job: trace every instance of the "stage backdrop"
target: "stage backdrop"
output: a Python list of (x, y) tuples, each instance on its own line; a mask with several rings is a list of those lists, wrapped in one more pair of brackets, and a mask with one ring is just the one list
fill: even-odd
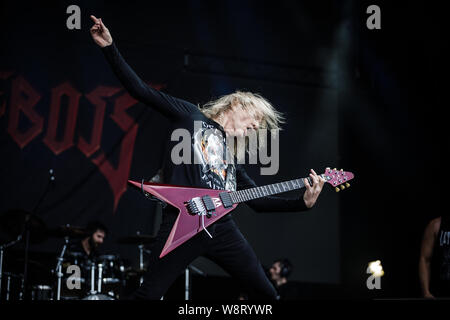
[[(196, 1), (146, 5), (128, 1), (117, 4), (86, 1), (62, 2), (50, 5), (31, 3), (21, 8), (12, 2), (3, 4), (1, 20), (2, 46), (0, 65), (0, 143), (1, 152), (0, 213), (17, 208), (36, 213), (50, 228), (66, 224), (81, 226), (94, 219), (103, 221), (111, 232), (102, 248), (104, 252), (117, 253), (137, 266), (138, 246), (118, 245), (117, 239), (137, 233), (155, 234), (160, 220), (155, 210), (155, 204), (147, 200), (136, 190), (127, 186), (127, 179), (149, 179), (161, 166), (161, 152), (168, 137), (168, 121), (155, 111), (130, 97), (112, 73), (101, 51), (89, 37), (90, 13), (103, 18), (125, 59), (149, 85), (175, 96), (200, 104), (238, 89), (261, 93), (286, 115), (287, 121), (280, 137), (280, 170), (276, 176), (260, 176), (259, 166), (248, 166), (247, 170), (259, 185), (307, 176), (310, 167), (321, 173), (326, 166), (335, 167), (339, 159), (337, 114), (339, 92), (336, 86), (337, 66), (330, 63), (338, 24), (336, 17), (339, 11), (332, 5), (305, 8), (293, 1), (260, 8), (258, 3), (231, 2), (212, 4)], [(288, 257), (294, 265), (293, 281), (338, 283), (340, 279), (339, 212), (339, 195), (327, 187), (314, 210), (304, 213), (276, 213), (258, 214), (242, 204), (233, 214), (240, 228), (254, 248), (264, 265), (269, 266), (275, 258)], [(81, 30), (67, 30), (65, 9), (71, 4), (80, 5), (82, 16)], [(30, 250), (57, 253), (63, 243), (62, 239), (51, 239), (33, 246)], [(224, 271), (201, 257), (192, 263), (209, 274), (224, 275)], [(54, 171), (55, 180), (49, 184), (49, 169)], [(233, 10), (234, 5), (239, 5), (241, 10)]]

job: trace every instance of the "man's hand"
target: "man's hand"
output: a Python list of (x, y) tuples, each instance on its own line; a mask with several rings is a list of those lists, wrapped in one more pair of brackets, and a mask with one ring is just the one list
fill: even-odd
[(91, 35), (93, 39), (96, 43), (98, 45), (101, 47), (105, 47), (111, 45), (113, 41), (111, 35), (109, 31), (103, 23), (101, 19), (96, 18), (95, 16), (91, 15), (91, 18), (95, 24), (94, 25), (90, 30)]
[(309, 175), (313, 183), (312, 187), (306, 178), (305, 177), (304, 181), (306, 188), (306, 190), (303, 198), (306, 205), (309, 208), (313, 207), (317, 200), (319, 196), (326, 181), (325, 179), (318, 175), (316, 173), (313, 169), (311, 169), (311, 173)]

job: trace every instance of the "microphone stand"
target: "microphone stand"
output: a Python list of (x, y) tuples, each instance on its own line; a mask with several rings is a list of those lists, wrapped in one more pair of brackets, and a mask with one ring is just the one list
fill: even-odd
[(60, 300), (61, 296), (61, 284), (63, 275), (62, 270), (62, 266), (63, 258), (65, 254), (67, 247), (69, 243), (69, 237), (65, 237), (65, 243), (61, 252), (57, 260), (58, 261), (55, 269), (57, 273), (57, 295), (56, 300)]
[(185, 300), (189, 300), (190, 298), (190, 288), (191, 284), (190, 277), (190, 271), (192, 270), (194, 272), (203, 276), (206, 276), (206, 273), (205, 273), (199, 269), (191, 265), (189, 265), (185, 270)]
[(6, 244), (0, 246), (0, 302), (1, 300), (2, 286), (3, 270), (3, 266), (4, 250), (14, 245), (22, 240), (22, 234), (20, 234), (17, 238), (17, 239), (13, 241)]
[[(24, 265), (24, 269), (22, 285), (21, 292), (21, 299), (25, 298), (27, 287), (27, 282), (28, 260), (28, 255), (30, 238), (29, 217), (30, 216), (26, 217), (24, 232), (25, 234), (25, 248)], [(43, 201), (47, 194), (50, 189), (50, 185), (55, 179), (54, 174), (54, 170), (50, 168), (49, 172), (50, 176), (45, 190), (38, 201), (33, 211), (33, 214), (36, 214), (37, 210)]]

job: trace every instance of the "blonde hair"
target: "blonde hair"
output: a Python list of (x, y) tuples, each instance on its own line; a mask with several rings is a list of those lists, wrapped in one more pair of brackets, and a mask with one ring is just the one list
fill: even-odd
[[(240, 105), (241, 109), (250, 114), (260, 121), (258, 129), (267, 129), (271, 130), (271, 133), (276, 135), (277, 131), (281, 129), (281, 124), (285, 122), (283, 114), (275, 109), (272, 104), (259, 94), (248, 92), (237, 91), (235, 92), (221, 97), (216, 100), (211, 101), (207, 103), (202, 107), (199, 107), (200, 111), (207, 117), (214, 120), (214, 119), (218, 118), (233, 106)], [(259, 146), (265, 146), (267, 143), (265, 135), (256, 134)], [(241, 160), (246, 155), (238, 153), (237, 144), (234, 144), (233, 150), (230, 150), (232, 154), (237, 156), (238, 160)], [(249, 139), (247, 135), (245, 138), (245, 151), (253, 155), (256, 150), (249, 150)]]
[(260, 119), (260, 124), (259, 128), (273, 129), (277, 129), (281, 130), (281, 124), (285, 122), (283, 114), (275, 109), (264, 97), (256, 93), (237, 91), (235, 92), (221, 97), (216, 100), (211, 101), (207, 103), (202, 107), (200, 109), (206, 117), (213, 119), (218, 117), (235, 105), (240, 104), (243, 110)]

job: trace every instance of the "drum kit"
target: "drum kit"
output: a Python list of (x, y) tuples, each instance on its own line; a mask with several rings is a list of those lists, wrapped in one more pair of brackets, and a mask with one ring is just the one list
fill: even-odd
[[(41, 219), (36, 215), (20, 210), (13, 210), (0, 215), (0, 247), (0, 300), (117, 300), (131, 287), (137, 287), (142, 282), (146, 267), (144, 261), (144, 254), (151, 252), (144, 247), (154, 241), (154, 237), (140, 233), (119, 239), (118, 244), (137, 245), (139, 252), (139, 268), (133, 268), (117, 254), (90, 255), (72, 250), (72, 244), (89, 236), (84, 228), (66, 225), (51, 229), (47, 228)], [(49, 238), (56, 238), (63, 239), (64, 243), (60, 251), (53, 255), (54, 267), (50, 266), (29, 258), (29, 245), (41, 243)], [(24, 257), (13, 261), (5, 252), (20, 244), (25, 248), (19, 252)], [(29, 280), (30, 273), (37, 271), (50, 276), (42, 276), (41, 279), (50, 279), (41, 283)], [(7, 271), (4, 267), (12, 264), (16, 266)]]

